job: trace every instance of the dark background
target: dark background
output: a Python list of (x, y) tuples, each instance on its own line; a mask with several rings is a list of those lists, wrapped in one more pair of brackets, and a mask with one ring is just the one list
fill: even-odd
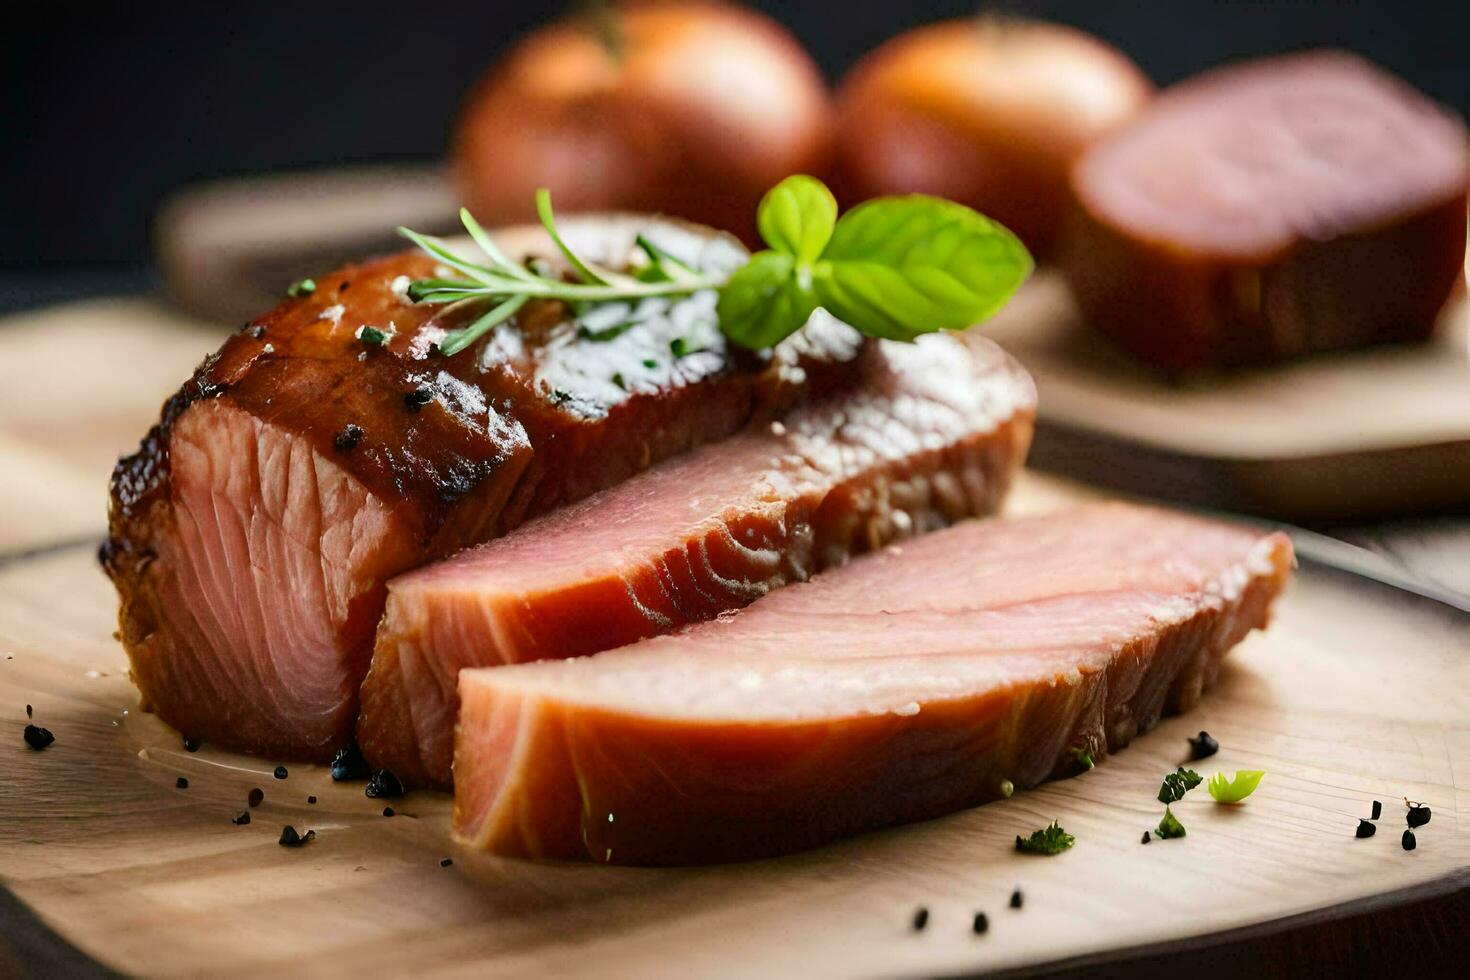
[[(335, 163), (433, 159), (441, 153), (460, 97), (470, 81), (518, 34), (567, 8), (570, 3), (449, 0), (318, 4), (267, 0), (244, 4), (131, 3), (101, 14), (70, 4), (0, 5), (0, 307), (14, 307), (76, 293), (143, 288), (150, 282), (149, 225), (158, 205), (173, 189), (193, 181), (278, 168), (318, 167)], [(1013, 0), (995, 7), (1077, 25), (1119, 45), (1162, 85), (1224, 60), (1310, 46), (1343, 45), (1366, 55), (1466, 114), (1470, 109), (1470, 2), (1265, 2)], [(923, 3), (787, 2), (760, 0), (754, 3), (789, 26), (834, 81), (858, 56), (907, 26), (976, 11), (974, 0)]]

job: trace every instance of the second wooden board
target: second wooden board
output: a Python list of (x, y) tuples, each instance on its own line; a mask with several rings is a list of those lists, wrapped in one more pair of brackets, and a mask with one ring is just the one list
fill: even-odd
[(1350, 520), (1429, 511), (1462, 511), (1470, 507), (1470, 309), (1462, 298), (1447, 311), (1435, 342), (1327, 355), (1282, 366), (1177, 382), (1159, 377), (1123, 356), (1083, 326), (1063, 281), (1053, 272), (1037, 275), (998, 318), (980, 329), (1003, 345), (1034, 374), (1040, 393), (1038, 432), (1030, 464), (1135, 493), (1298, 522)]

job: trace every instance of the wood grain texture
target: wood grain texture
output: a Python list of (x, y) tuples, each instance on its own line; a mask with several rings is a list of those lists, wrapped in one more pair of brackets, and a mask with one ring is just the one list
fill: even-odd
[[(76, 304), (0, 325), (0, 360), (42, 357), (46, 340), (71, 340), (76, 370), (46, 384), (52, 412), (38, 419), (31, 380), (0, 394), (0, 509), (29, 498), (38, 508), (0, 530), (0, 710), (0, 882), (60, 936), (109, 969), (150, 974), (428, 972), (504, 975), (941, 974), (1111, 962), (1131, 949), (1260, 948), (1260, 936), (1348, 913), (1470, 888), (1470, 621), (1439, 607), (1309, 566), (1281, 606), (1278, 624), (1233, 655), (1217, 690), (1189, 717), (1170, 720), (1095, 771), (1016, 798), (924, 824), (876, 833), (783, 860), (676, 871), (524, 863), (457, 854), (449, 848), (446, 797), (420, 793), (392, 803), (401, 815), (386, 819), (358, 785), (334, 785), (320, 769), (293, 766), (287, 781), (272, 779), (273, 761), (182, 751), (177, 735), (137, 709), (122, 653), (112, 638), (116, 600), (93, 560), (93, 541), (34, 555), (18, 552), (87, 532), (89, 500), (96, 499), (98, 532), (106, 472), (154, 418), (160, 401), (222, 334), (170, 318), (145, 300), (110, 305)], [(1198, 790), (1177, 810), (1191, 832), (1183, 841), (1137, 843), (1158, 818), (1157, 779), (1183, 758), (1184, 736), (1205, 726), (1226, 746), (1202, 771), (1262, 766), (1271, 772), (1258, 795), (1239, 809), (1217, 808)], [(1011, 838), (1056, 817), (1080, 838), (1075, 849), (1054, 859), (1017, 856)], [(1070, 485), (1027, 477), (1011, 509), (1036, 513), (1078, 498)], [(1403, 795), (1431, 802), (1436, 813), (1412, 854), (1398, 847)], [(58, 741), (39, 754), (21, 743), (26, 703)], [(1387, 804), (1378, 837), (1357, 842), (1351, 832), (1376, 796)], [(276, 845), (284, 823), (319, 833), (300, 851)], [(253, 785), (267, 793), (249, 826), (232, 825)], [(928, 932), (910, 935), (908, 917), (919, 902), (933, 912)], [(974, 938), (968, 922), (977, 908), (991, 913), (991, 934)], [(1437, 553), (1447, 569), (1470, 554), (1462, 539)], [(1020, 913), (1004, 907), (1015, 885), (1028, 895)]]
[[(455, 853), (448, 842), (447, 797), (419, 793), (392, 802), (399, 815), (386, 819), (358, 784), (334, 785), (320, 768), (294, 766), (285, 782), (271, 778), (273, 761), (183, 750), (177, 735), (137, 709), (122, 655), (110, 638), (114, 600), (88, 549), (70, 549), (0, 569), (0, 669), (0, 713), (10, 734), (0, 745), (9, 785), (0, 802), (0, 865), (9, 888), (80, 949), (123, 972), (190, 973), (228, 962), (235, 971), (343, 974), (368, 969), (646, 976), (824, 972), (917, 975), (1017, 967), (1248, 927), (1393, 892), (1463, 886), (1470, 866), (1470, 635), (1465, 618), (1324, 572), (1304, 570), (1270, 631), (1252, 638), (1228, 663), (1220, 686), (1191, 716), (1170, 720), (1092, 773), (948, 818), (864, 836), (787, 859), (674, 871), (518, 862)], [(1236, 809), (1213, 805), (1200, 789), (1176, 809), (1190, 836), (1140, 846), (1139, 835), (1159, 820), (1158, 777), (1182, 760), (1186, 736), (1204, 726), (1225, 746), (1202, 770), (1262, 767), (1270, 772), (1257, 795)], [(1054, 818), (1078, 836), (1077, 847), (1054, 860), (1017, 855), (1011, 839)], [(1431, 802), (1435, 815), (1412, 854), (1399, 847), (1404, 796)], [(19, 737), (26, 702), (58, 738), (44, 753), (27, 750)], [(1374, 839), (1354, 841), (1352, 831), (1374, 797), (1386, 801), (1382, 829)], [(254, 785), (267, 793), (248, 827), (230, 824)], [(300, 851), (276, 845), (286, 823), (319, 836)], [(930, 931), (910, 936), (908, 917), (918, 903), (931, 908)], [(991, 913), (991, 935), (978, 939), (967, 931), (974, 909)], [(1004, 907), (1016, 885), (1028, 896), (1020, 913)]]

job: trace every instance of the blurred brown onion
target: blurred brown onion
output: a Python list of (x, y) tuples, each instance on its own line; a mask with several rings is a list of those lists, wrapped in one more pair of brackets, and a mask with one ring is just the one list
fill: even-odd
[(549, 186), (558, 211), (617, 209), (670, 213), (754, 239), (754, 211), (764, 191), (792, 172), (826, 175), (833, 150), (830, 96), (811, 58), (784, 28), (760, 14), (720, 3), (643, 3), (618, 5), (550, 25), (520, 40), (473, 88), (462, 110), (451, 149), (463, 201), (484, 222), (500, 223), (531, 218), (535, 188)]
[(1130, 59), (1101, 40), (1066, 26), (1024, 20), (983, 17), (932, 24), (898, 36), (864, 57), (847, 75), (838, 91), (838, 191), (845, 204), (884, 194), (922, 192), (952, 198), (1003, 222), (1042, 257), (1052, 248), (1069, 206), (1068, 175), (1072, 162), (1090, 142), (1131, 118), (1151, 97), (1154, 87)]

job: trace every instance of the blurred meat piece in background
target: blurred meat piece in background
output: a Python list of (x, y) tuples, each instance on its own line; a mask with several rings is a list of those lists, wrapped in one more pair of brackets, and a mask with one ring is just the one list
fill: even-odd
[(674, 214), (734, 233), (756, 245), (753, 214), (764, 191), (792, 172), (826, 176), (831, 153), (830, 101), (824, 81), (806, 51), (784, 27), (753, 11), (718, 3), (650, 3), (596, 4), (589, 11), (536, 31), (514, 46), (479, 82), (468, 97), (453, 136), (451, 151), (462, 199), (481, 221), (493, 225), (531, 219), (534, 189), (549, 186), (562, 211), (623, 210)]
[(1144, 361), (1170, 372), (1284, 360), (1313, 352), (1429, 337), (1438, 313), (1462, 276), (1466, 239), (1467, 133), (1460, 119), (1396, 78), (1354, 55), (1336, 51), (1266, 59), (1209, 72), (1165, 91), (1138, 120), (1092, 147), (1077, 165), (1072, 183), (1083, 212), (1063, 249), (1062, 262), (1088, 321)]
[(986, 16), (927, 25), (896, 37), (860, 60), (838, 90), (838, 192), (847, 204), (885, 194), (924, 192), (950, 198), (979, 210), (1010, 228), (1041, 258), (1051, 252), (1070, 201), (1067, 184), (1071, 166), (1090, 143), (1135, 116), (1151, 98), (1154, 86), (1128, 57), (1097, 38), (1063, 25)]

